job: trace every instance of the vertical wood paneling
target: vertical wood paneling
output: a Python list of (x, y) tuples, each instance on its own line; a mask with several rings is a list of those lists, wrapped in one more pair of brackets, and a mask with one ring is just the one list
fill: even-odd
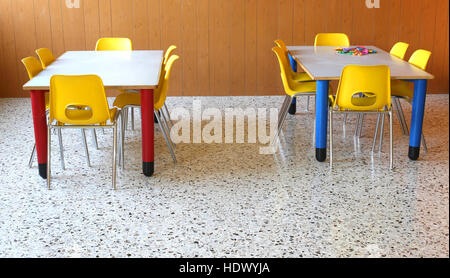
[(182, 36), (182, 17), (181, 0), (163, 0), (160, 2), (161, 6), (161, 46), (164, 50), (173, 44), (178, 46), (177, 54), (181, 57), (180, 61), (174, 65), (174, 67), (171, 78), (170, 94), (174, 95), (179, 96), (183, 94), (182, 87), (182, 80), (183, 76), (182, 67), (180, 64), (184, 63), (183, 57)]
[(230, 38), (231, 42), (230, 55), (230, 91), (231, 95), (240, 95), (244, 94), (245, 90), (245, 82), (244, 78), (245, 74), (245, 2), (241, 0), (231, 0), (231, 29)]
[(18, 80), (18, 69), (17, 60), (19, 56), (17, 55), (15, 46), (16, 42), (14, 34), (14, 25), (11, 1), (0, 1), (0, 39), (1, 51), (0, 55), (2, 64), (0, 65), (1, 79), (1, 95), (7, 97), (17, 97), (24, 94), (22, 90), (17, 87), (21, 84)]
[(209, 44), (209, 0), (197, 0), (197, 24), (198, 28), (197, 33), (197, 76), (198, 88), (197, 95), (208, 95), (210, 92), (210, 79)]
[(94, 50), (98, 39), (100, 36), (100, 27), (99, 4), (99, 0), (92, 0), (88, 1), (85, 1), (84, 10), (84, 21), (86, 37), (86, 42), (85, 49), (90, 49)]
[(35, 32), (36, 36), (36, 44), (40, 47), (52, 48), (52, 40), (51, 23), (50, 19), (49, 0), (34, 0), (34, 13), (35, 21), (36, 27), (35, 25), (35, 30), (39, 30), (39, 32)]
[(149, 41), (148, 8), (148, 0), (136, 0), (131, 3), (133, 3), (133, 15), (134, 13), (133, 22), (133, 45), (134, 49), (138, 50), (142, 50), (149, 49)]
[(272, 94), (277, 91), (279, 91), (279, 67), (271, 49), (274, 45), (273, 40), (278, 36), (278, 9), (272, 6), (271, 3), (279, 1), (269, 0), (259, 0), (258, 5), (257, 20), (258, 28), (257, 35), (258, 39), (257, 48), (258, 61), (265, 61), (261, 63), (258, 63), (257, 72), (257, 81), (258, 94)]
[(182, 40), (183, 54), (182, 58), (183, 60), (181, 69), (183, 73), (182, 87), (183, 95), (191, 96), (195, 95), (198, 90), (197, 71), (197, 48), (198, 46), (196, 37), (197, 31), (197, 9), (196, 11), (197, 0), (182, 0), (182, 13), (183, 17), (182, 28)]
[(1, 0), (0, 5), (0, 74), (0, 97), (29, 96), (20, 87), (28, 79), (20, 59), (32, 55), (37, 47), (50, 47), (57, 57), (67, 50), (93, 50), (98, 38), (116, 36), (132, 38), (135, 49), (165, 49), (172, 44), (179, 46), (176, 53), (182, 57), (175, 66), (170, 91), (170, 95), (260, 95), (281, 93), (282, 89), (275, 57), (271, 51), (275, 39), (280, 38), (290, 45), (312, 45), (317, 32), (343, 32), (348, 34), (353, 44), (376, 45), (386, 50), (390, 49), (395, 42), (402, 41), (410, 43), (407, 59), (416, 49), (423, 48), (433, 52), (428, 69), (437, 79), (430, 82), (430, 92), (448, 92), (448, 39), (448, 0), (381, 0), (381, 9), (368, 9), (365, 5), (365, 0), (132, 0), (82, 0), (80, 9), (66, 7), (66, 0)]
[(305, 45), (306, 41), (305, 39), (306, 35), (305, 16), (306, 12), (305, 5), (305, 0), (294, 0), (293, 15), (293, 44), (296, 45)]
[(112, 27), (112, 35), (115, 37), (128, 37), (134, 41), (133, 26), (133, 16), (134, 18), (133, 9), (133, 3), (128, 0), (111, 0), (111, 5)]
[(161, 49), (161, 9), (160, 0), (148, 0), (148, 20), (149, 42), (149, 49)]
[[(29, 56), (34, 56), (36, 47), (36, 36), (34, 14), (34, 8), (33, 1), (21, 0), (13, 0), (12, 3), (12, 10), (14, 26), (14, 33), (16, 53), (17, 57), (22, 57), (16, 60), (16, 66), (18, 70), (18, 78), (19, 84), (24, 84), (29, 78), (20, 60), (22, 58)], [(23, 95), (23, 93), (19, 93), (18, 95)]]
[(60, 56), (65, 50), (65, 47), (63, 30), (62, 9), (60, 0), (49, 0), (50, 19), (52, 36), (52, 51), (56, 57)]
[(246, 90), (246, 95), (257, 95), (257, 70), (258, 66), (257, 51), (256, 51), (258, 39), (257, 38), (257, 32), (258, 28), (257, 21), (258, 0), (245, 0), (246, 32), (245, 54), (246, 54), (245, 72)]
[(99, 0), (99, 12), (100, 32), (100, 37), (111, 37), (112, 35), (112, 28), (111, 7), (111, 0)]
[(305, 12), (306, 10), (305, 19), (305, 26), (306, 30), (305, 35), (305, 43), (308, 45), (313, 45), (315, 40), (316, 33), (323, 33), (327, 32), (327, 18), (328, 14), (327, 7), (327, 0), (305, 0)]
[(86, 45), (86, 38), (84, 18), (84, 6), (86, 1), (80, 1), (80, 8), (74, 8), (70, 9), (66, 7), (66, 4), (64, 0), (61, 0), (62, 15), (63, 21), (63, 33), (65, 48), (67, 50), (84, 50)]
[(210, 51), (212, 59), (210, 61), (210, 77), (211, 91), (217, 92), (220, 95), (230, 95), (231, 90), (230, 81), (230, 76), (231, 32), (231, 1), (214, 0), (210, 0), (210, 20), (209, 24), (210, 40)]

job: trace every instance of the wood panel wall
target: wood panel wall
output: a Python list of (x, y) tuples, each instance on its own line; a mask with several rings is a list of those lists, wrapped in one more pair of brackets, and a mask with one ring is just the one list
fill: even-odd
[(68, 50), (93, 50), (98, 37), (121, 36), (132, 38), (136, 49), (165, 49), (171, 44), (177, 44), (181, 61), (176, 65), (170, 95), (261, 95), (282, 93), (278, 64), (271, 50), (273, 40), (280, 38), (292, 45), (311, 45), (317, 32), (344, 32), (349, 35), (353, 44), (376, 45), (387, 50), (398, 40), (412, 43), (408, 56), (414, 49), (423, 48), (434, 51), (428, 70), (437, 77), (431, 84), (430, 92), (449, 93), (449, 4), (447, 0), (381, 0), (381, 9), (368, 9), (363, 0), (80, 0), (80, 9), (66, 7), (66, 0), (0, 0), (0, 97), (23, 97), (29, 95), (20, 88), (28, 80), (20, 59), (34, 54), (34, 50), (39, 47), (49, 47), (57, 56)]

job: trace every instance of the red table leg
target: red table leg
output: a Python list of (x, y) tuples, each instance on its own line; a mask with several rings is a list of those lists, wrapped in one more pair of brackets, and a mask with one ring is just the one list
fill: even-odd
[(45, 91), (35, 91), (31, 91), (31, 98), (33, 118), (34, 125), (35, 137), (36, 146), (39, 169), (39, 174), (42, 178), (47, 179), (47, 123), (46, 114), (45, 95)]
[(141, 92), (141, 104), (142, 134), (143, 166), (143, 172), (145, 176), (151, 177), (154, 173), (154, 97), (153, 90), (143, 89)]

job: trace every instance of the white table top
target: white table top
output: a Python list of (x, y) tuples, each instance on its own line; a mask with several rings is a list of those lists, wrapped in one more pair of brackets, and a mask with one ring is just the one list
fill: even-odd
[(50, 84), (50, 80), (53, 75), (82, 75), (95, 74), (102, 78), (105, 88), (122, 89), (154, 89), (158, 86), (163, 57), (163, 51), (70, 51), (65, 53), (49, 66), (35, 77), (23, 86), (23, 90), (49, 90)]
[(348, 65), (386, 65), (390, 67), (392, 79), (433, 79), (434, 76), (405, 61), (398, 58), (374, 46), (364, 46), (377, 51), (377, 53), (363, 56), (355, 56), (335, 53), (336, 47), (322, 46), (318, 47), (310, 46), (290, 46), (288, 49), (305, 72), (309, 74), (312, 79), (317, 80), (339, 80), (344, 67)]

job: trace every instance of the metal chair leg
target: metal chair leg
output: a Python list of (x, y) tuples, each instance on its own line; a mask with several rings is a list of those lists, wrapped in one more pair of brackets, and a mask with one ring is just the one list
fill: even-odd
[(330, 132), (329, 130), (330, 136), (329, 134), (330, 142), (330, 169), (333, 169), (333, 111), (334, 110), (330, 109), (329, 114)]
[(307, 112), (311, 111), (309, 110), (310, 102), (310, 96), (307, 96), (306, 111)]
[(122, 170), (125, 170), (125, 149), (126, 131), (126, 113), (125, 111), (128, 109), (123, 109), (122, 112), (124, 112), (121, 117), (121, 138), (122, 136), (121, 143), (121, 160)]
[(51, 188), (51, 131), (52, 129), (50, 125), (48, 126), (48, 130), (47, 151), (47, 185), (49, 191)]
[(378, 137), (379, 126), (380, 124), (381, 115), (378, 115), (377, 120), (375, 132), (374, 139), (373, 137), (372, 153), (374, 153), (376, 146), (376, 144)]
[(135, 124), (134, 115), (135, 117), (134, 112), (134, 107), (131, 107), (131, 128), (134, 132), (135, 128)]
[(362, 114), (361, 116), (361, 120), (359, 126), (358, 133), (358, 137), (360, 138), (362, 134), (362, 131), (364, 126), (363, 126), (365, 118), (365, 114)]
[(85, 129), (81, 129), (81, 133), (84, 146), (85, 150), (86, 159), (88, 167), (91, 167), (89, 155), (89, 153), (86, 137)]
[(58, 128), (58, 136), (59, 140), (60, 154), (61, 166), (63, 170), (67, 169), (65, 167), (64, 155), (64, 151), (62, 137), (62, 132), (61, 128)]
[(36, 155), (36, 144), (34, 144), (31, 156), (28, 164), (30, 169), (31, 168), (32, 168), (33, 163), (35, 155)]
[(281, 116), (277, 130), (276, 134), (275, 135), (271, 144), (272, 146), (275, 145), (276, 142), (279, 137), (280, 134), (287, 117), (288, 111), (289, 113), (290, 104), (292, 101), (292, 97), (288, 96), (287, 96), (289, 99), (289, 105), (286, 106), (282, 111)]
[(169, 140), (171, 143), (173, 148), (175, 149), (176, 147), (175, 143), (173, 142), (171, 137), (170, 134), (170, 129), (167, 121), (163, 111), (161, 112), (161, 116), (163, 123), (164, 127), (165, 125), (167, 135), (168, 135)]
[(396, 97), (397, 101), (397, 105), (400, 117), (401, 117), (401, 121), (403, 122), (403, 127), (404, 125), (406, 135), (409, 135), (410, 131), (409, 133), (409, 128), (406, 121), (403, 109), (401, 103), (401, 101), (397, 98)]
[(384, 130), (385, 119), (385, 115), (384, 113), (381, 117), (381, 124), (380, 135), (379, 148), (378, 152), (381, 153), (382, 151), (383, 140)]
[(166, 112), (168, 119), (170, 121), (172, 128), (174, 125), (174, 124), (171, 117), (170, 113), (166, 104), (163, 105), (165, 106), (163, 106)]
[(158, 113), (155, 113), (156, 118), (157, 116), (158, 123), (163, 134), (165, 140), (170, 152), (175, 164), (177, 164), (177, 160), (173, 149), (171, 144), (170, 140), (167, 135), (164, 126), (163, 128), (163, 123), (161, 121), (160, 116), (159, 118)]
[(398, 98), (394, 97), (392, 103), (392, 109), (395, 113), (399, 121), (403, 134), (403, 135), (407, 135), (404, 123), (401, 115), (400, 114), (399, 102)]
[(117, 132), (117, 122), (113, 128), (113, 134), (114, 132), (113, 139), (113, 163), (112, 168), (113, 166), (112, 172), (113, 170), (112, 176), (112, 180), (113, 190), (116, 190), (116, 185), (117, 159), (117, 143), (118, 139)]
[(390, 169), (393, 170), (393, 118), (392, 111), (389, 112), (390, 126)]
[(278, 127), (281, 123), (281, 120), (283, 112), (286, 107), (286, 106), (290, 106), (289, 99), (290, 101), (290, 97), (287, 95), (286, 95), (283, 103), (278, 115)]
[(422, 142), (425, 154), (426, 153), (428, 152), (428, 149), (424, 134), (423, 133), (422, 131)]
[(356, 124), (354, 136), (357, 137), (359, 133), (359, 130), (362, 116), (360, 112), (358, 115), (357, 124)]
[(92, 136), (93, 144), (98, 151), (99, 149), (97, 137), (96, 131), (94, 127), (92, 130)]

